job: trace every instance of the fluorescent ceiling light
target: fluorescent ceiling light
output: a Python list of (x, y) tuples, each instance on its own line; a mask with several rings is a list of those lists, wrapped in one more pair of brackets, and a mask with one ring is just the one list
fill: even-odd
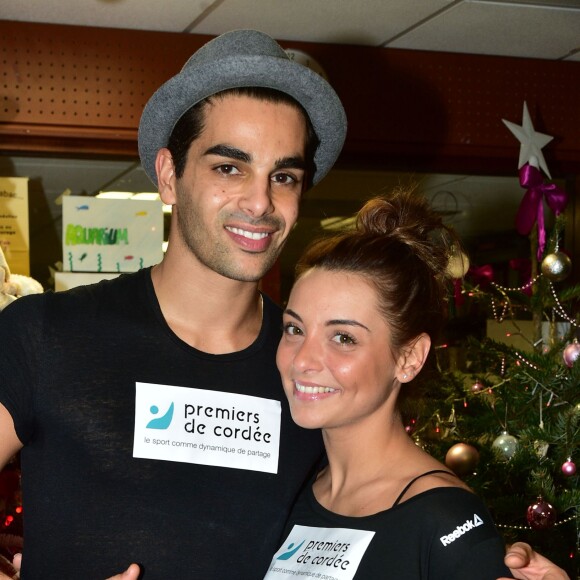
[(580, 9), (580, 0), (468, 0), (469, 2), (483, 4), (502, 4), (514, 6), (533, 7), (543, 7), (555, 9), (561, 8), (564, 9)]
[(147, 200), (155, 201), (160, 199), (160, 197), (158, 193), (152, 192), (140, 192), (142, 193), (137, 193), (133, 194), (131, 199), (136, 200), (140, 200), (149, 201)]

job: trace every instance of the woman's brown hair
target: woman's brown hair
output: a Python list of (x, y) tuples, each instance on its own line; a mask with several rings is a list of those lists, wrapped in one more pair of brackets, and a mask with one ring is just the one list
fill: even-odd
[(426, 333), (435, 341), (445, 322), (451, 279), (447, 269), (451, 256), (457, 256), (460, 245), (457, 237), (451, 229), (443, 224), (441, 216), (432, 209), (426, 199), (413, 191), (398, 189), (388, 196), (382, 196), (369, 200), (357, 214), (355, 229), (317, 240), (308, 247), (296, 266), (296, 278), (312, 268), (356, 273), (375, 286), (381, 311), (391, 328), (392, 348), (396, 352), (422, 333)]

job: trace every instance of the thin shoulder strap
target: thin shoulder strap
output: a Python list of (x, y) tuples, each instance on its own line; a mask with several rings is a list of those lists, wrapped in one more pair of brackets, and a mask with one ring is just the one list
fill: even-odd
[(405, 494), (414, 483), (419, 479), (426, 476), (436, 473), (446, 473), (451, 475), (456, 476), (453, 472), (445, 470), (439, 469), (434, 469), (436, 470), (431, 470), (419, 475), (414, 478), (407, 484), (394, 502), (392, 507), (394, 507), (399, 504), (399, 503)]

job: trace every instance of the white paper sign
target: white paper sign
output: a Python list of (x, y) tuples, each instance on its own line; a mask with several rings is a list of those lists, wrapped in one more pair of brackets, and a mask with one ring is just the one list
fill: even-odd
[(273, 473), (277, 473), (280, 440), (281, 406), (279, 401), (237, 394), (174, 386), (145, 383), (136, 383), (135, 429), (133, 453), (134, 457), (217, 466)]
[(0, 177), (0, 247), (3, 251), (7, 262), (12, 273), (28, 276), (30, 275), (29, 242), (28, 178)]
[(278, 580), (301, 577), (329, 580), (352, 580), (371, 541), (376, 532), (342, 528), (323, 528), (295, 525), (281, 548), (274, 556), (268, 572), (263, 580)]
[(121, 199), (105, 199), (83, 196), (64, 196), (63, 201), (63, 270), (81, 272), (133, 272), (160, 262), (163, 256), (162, 248), (163, 238), (163, 214), (161, 201)]

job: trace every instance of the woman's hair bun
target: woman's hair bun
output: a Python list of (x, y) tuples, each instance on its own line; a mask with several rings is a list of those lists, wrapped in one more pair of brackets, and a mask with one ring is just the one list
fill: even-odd
[(432, 208), (428, 200), (413, 189), (404, 189), (400, 188), (393, 191), (390, 195), (373, 198), (366, 203), (357, 214), (356, 229), (362, 235), (385, 236), (390, 242), (397, 240), (408, 247), (413, 253), (430, 267), (435, 274), (444, 278), (452, 276), (448, 266), (451, 257), (465, 256), (460, 249), (460, 243), (454, 231), (443, 223), (442, 216)]

